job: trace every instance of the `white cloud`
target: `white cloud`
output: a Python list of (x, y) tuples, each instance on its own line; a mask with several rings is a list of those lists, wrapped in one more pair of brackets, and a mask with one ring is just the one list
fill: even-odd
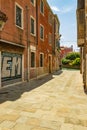
[(70, 6), (68, 7), (64, 7), (61, 9), (60, 9), (56, 6), (51, 6), (51, 9), (56, 12), (62, 13), (62, 14), (71, 12), (71, 10), (72, 12), (74, 8)]
[(55, 6), (51, 6), (51, 8), (53, 11), (60, 12), (59, 8)]

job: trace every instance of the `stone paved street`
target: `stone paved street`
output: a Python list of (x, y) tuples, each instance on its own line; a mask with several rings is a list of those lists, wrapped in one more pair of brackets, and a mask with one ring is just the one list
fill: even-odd
[(87, 130), (87, 95), (83, 92), (82, 76), (81, 76), (79, 71), (77, 70), (63, 70), (61, 73), (57, 72), (52, 75), (47, 76), (44, 78), (39, 79), (28, 83), (18, 84), (20, 85), (11, 86), (2, 90), (0, 90), (0, 130)]

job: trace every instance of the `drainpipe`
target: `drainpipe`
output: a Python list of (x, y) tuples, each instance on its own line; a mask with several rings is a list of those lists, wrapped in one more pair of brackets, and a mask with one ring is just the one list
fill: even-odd
[(36, 0), (36, 79), (38, 75), (38, 71), (37, 60), (37, 55), (38, 51), (37, 53), (38, 40), (38, 0)]
[[(83, 46), (83, 60), (84, 62), (83, 62), (84, 64), (83, 65), (84, 65), (83, 67), (85, 68), (83, 68), (83, 84), (84, 84), (84, 91), (86, 91), (86, 17), (85, 17), (85, 3), (84, 3), (84, 46)], [(79, 3), (82, 4), (79, 2), (79, 0), (78, 0), (78, 5)], [(85, 1), (84, 2), (85, 2)], [(79, 6), (78, 6), (79, 7)]]
[(56, 43), (55, 38), (55, 32), (56, 34), (55, 29), (55, 14), (54, 16), (54, 56), (55, 54), (55, 45), (56, 47), (55, 41)]
[(36, 0), (36, 45), (38, 45), (38, 0)]
[(27, 38), (27, 49), (26, 60), (27, 58), (26, 65), (27, 67), (26, 72), (27, 78), (27, 82), (29, 82), (30, 76), (30, 69), (29, 60), (30, 56), (29, 58), (30, 54), (29, 55), (30, 51), (30, 47), (29, 43), (30, 45), (29, 40), (29, 23), (28, 25), (29, 19), (29, 8), (30, 7), (26, 6), (26, 24)]
[[(55, 60), (56, 56), (55, 54), (56, 54), (55, 49), (56, 48), (55, 42), (56, 42), (55, 35), (56, 32), (55, 32), (55, 15), (53, 15), (54, 19), (53, 19), (53, 26), (54, 26), (54, 30), (53, 31), (54, 31), (54, 41), (53, 41), (54, 43), (53, 43), (54, 45), (53, 45), (53, 60)], [(54, 67), (54, 72), (57, 69)], [(56, 61), (55, 61), (56, 62)], [(56, 63), (55, 64), (56, 64)]]

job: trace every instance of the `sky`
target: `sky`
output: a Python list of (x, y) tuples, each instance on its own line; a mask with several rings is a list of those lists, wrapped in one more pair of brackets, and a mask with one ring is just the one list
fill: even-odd
[(47, 0), (47, 1), (49, 4), (51, 8), (55, 15), (56, 13), (58, 17), (60, 22), (60, 33), (62, 36), (60, 42), (61, 46), (66, 46), (70, 47), (72, 44), (75, 51), (78, 51), (77, 42), (77, 25), (76, 16), (77, 0)]

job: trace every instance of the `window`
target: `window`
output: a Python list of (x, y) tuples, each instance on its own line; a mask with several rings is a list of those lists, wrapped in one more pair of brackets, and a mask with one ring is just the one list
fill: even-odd
[(31, 52), (31, 67), (35, 67), (35, 52)]
[(50, 25), (51, 24), (52, 26), (52, 15), (49, 11), (48, 21)]
[(35, 35), (35, 22), (34, 18), (31, 17), (31, 23), (30, 21), (31, 25), (31, 34)]
[(44, 11), (44, 5), (43, 0), (41, 0), (40, 3), (40, 11), (43, 15)]
[(42, 54), (40, 54), (40, 67), (43, 67), (44, 59), (44, 55)]
[(31, 2), (34, 6), (35, 4), (35, 0), (31, 0)]
[(40, 37), (43, 41), (44, 37), (44, 28), (41, 24), (40, 26)]
[(58, 40), (56, 40), (56, 46), (59, 50), (60, 48), (60, 41)]
[(52, 35), (53, 34), (49, 33), (49, 44), (52, 44)]
[(58, 22), (56, 20), (55, 25), (55, 33), (59, 34), (58, 33)]
[(17, 3), (16, 5), (16, 25), (21, 28), (23, 28), (23, 10)]

